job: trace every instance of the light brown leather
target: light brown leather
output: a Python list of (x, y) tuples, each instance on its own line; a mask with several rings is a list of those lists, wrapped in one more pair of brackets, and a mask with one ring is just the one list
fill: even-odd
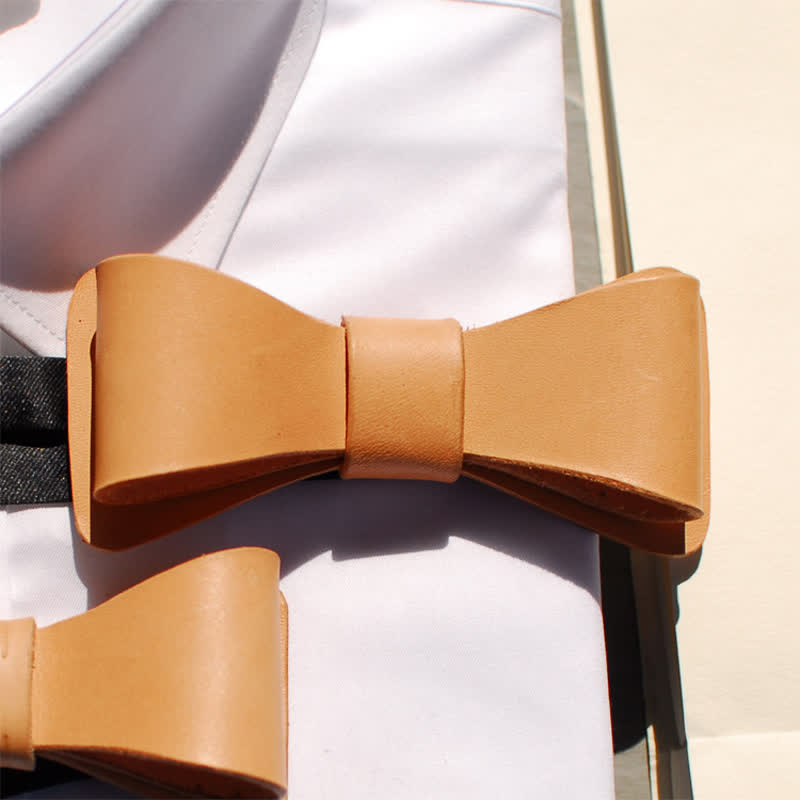
[[(69, 314), (68, 351), (70, 450), (76, 524), (83, 537), (99, 547), (120, 548), (163, 534), (281, 485), (342, 466), (346, 442), (356, 440), (359, 453), (379, 452), (371, 442), (384, 414), (386, 440), (418, 442), (394, 460), (405, 470), (430, 458), (425, 452), (452, 451), (410, 427), (408, 414), (397, 414), (383, 388), (347, 400), (344, 329), (315, 320), (228, 276), (187, 263), (147, 254), (111, 258), (80, 279)], [(697, 281), (675, 270), (662, 268), (640, 272), (572, 298), (509, 320), (463, 333), (464, 377), (463, 472), (616, 540), (655, 552), (678, 556), (700, 547), (708, 524), (708, 393), (704, 314)], [(407, 353), (381, 366), (394, 346), (388, 341), (351, 359), (356, 373), (349, 386), (386, 387), (405, 403), (402, 371), (409, 367), (420, 376), (428, 367)], [(432, 393), (421, 415), (453, 424), (445, 412), (456, 358), (442, 342), (433, 348), (448, 378), (425, 377), (413, 390), (415, 409)], [(368, 414), (366, 439), (359, 431), (361, 407)], [(409, 476), (386, 468), (386, 476)]]
[(392, 478), (454, 482), (459, 477), (463, 458), (464, 382), (462, 332), (457, 320), (422, 320), (345, 317), (343, 321), (347, 348), (347, 417), (345, 454), (340, 473), (343, 478)]
[[(285, 641), (278, 584), (279, 561), (275, 553), (259, 548), (238, 548), (201, 557), (156, 575), (83, 615), (37, 630), (32, 675), (32, 741), (36, 752), (146, 796), (284, 797), (286, 789), (286, 730), (285, 657), (280, 644)], [(15, 707), (17, 697), (0, 694), (0, 710)]]
[(0, 622), (0, 767), (33, 770), (35, 762), (32, 734), (32, 718), (31, 705), (35, 623), (31, 618)]

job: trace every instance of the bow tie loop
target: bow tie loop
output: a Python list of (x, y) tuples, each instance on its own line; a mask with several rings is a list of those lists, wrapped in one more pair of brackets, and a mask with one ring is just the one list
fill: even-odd
[(423, 320), (344, 317), (347, 354), (347, 399), (346, 446), (340, 474), (344, 478), (382, 478), (427, 480), (452, 483), (460, 476), (463, 458), (464, 398), (464, 359), (461, 327), (455, 319)]
[(696, 280), (670, 268), (643, 271), (569, 299), (496, 324), (462, 332), (456, 320), (378, 320), (346, 316), (343, 327), (320, 322), (225, 274), (159, 256), (131, 255), (109, 259), (81, 278), (71, 303), (68, 332), (69, 441), (74, 513), (80, 535), (97, 546), (118, 550), (170, 532), (288, 483), (335, 469), (345, 476), (452, 481), (460, 474), (479, 480), (609, 537), (654, 552), (678, 556), (699, 548), (706, 533), (708, 506), (708, 394), (704, 311)]
[(33, 660), (36, 626), (32, 618), (0, 622), (0, 766), (26, 770), (33, 770), (35, 763), (32, 732), (31, 700), (32, 692)]

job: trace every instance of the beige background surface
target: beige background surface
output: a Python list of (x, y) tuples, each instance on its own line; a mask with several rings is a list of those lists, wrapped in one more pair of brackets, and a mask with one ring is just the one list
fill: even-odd
[[(798, 625), (800, 537), (794, 508), (800, 464), (800, 391), (798, 305), (800, 278), (797, 236), (800, 213), (800, 102), (797, 88), (800, 71), (800, 9), (788, 0), (767, 0), (757, 5), (719, 0), (704, 0), (691, 6), (626, 0), (605, 0), (603, 5), (635, 267), (672, 265), (700, 277), (708, 312), (712, 399), (712, 512), (709, 536), (696, 574), (679, 590), (680, 616), (678, 631), (692, 774), (696, 798), (800, 797), (800, 697)], [(591, 3), (579, 2), (584, 19), (591, 16)], [(600, 169), (595, 140), (592, 164)], [(598, 198), (600, 228), (604, 198)]]

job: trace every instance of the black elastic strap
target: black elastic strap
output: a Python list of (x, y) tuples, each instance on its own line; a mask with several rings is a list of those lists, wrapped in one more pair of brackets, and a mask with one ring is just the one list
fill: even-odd
[(61, 358), (23, 357), (0, 357), (0, 505), (57, 503), (69, 502), (71, 498), (67, 438), (66, 361)]

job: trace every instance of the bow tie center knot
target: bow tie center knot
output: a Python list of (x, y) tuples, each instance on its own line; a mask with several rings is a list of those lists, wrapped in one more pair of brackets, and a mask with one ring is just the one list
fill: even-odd
[(456, 319), (424, 320), (344, 317), (347, 354), (347, 423), (345, 458), (339, 474), (344, 478), (376, 478), (425, 480), (452, 482), (459, 478), (463, 457), (464, 398), (464, 364), (462, 330)]
[(9, 767), (17, 769), (33, 770), (35, 762), (32, 733), (32, 697), (33, 659), (36, 625), (32, 618), (0, 622), (0, 767)]

